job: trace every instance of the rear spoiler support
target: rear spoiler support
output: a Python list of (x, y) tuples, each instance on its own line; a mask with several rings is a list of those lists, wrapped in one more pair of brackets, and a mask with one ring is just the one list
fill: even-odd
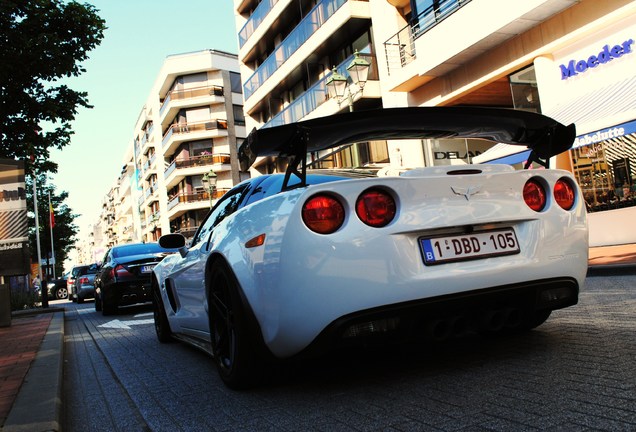
[[(283, 181), (282, 190), (283, 191), (299, 187), (306, 187), (307, 156), (309, 137), (309, 129), (301, 126), (299, 126), (293, 139), (292, 147), (294, 151), (288, 164)], [(290, 187), (289, 184), (292, 175), (294, 175), (301, 181), (299, 182)]]

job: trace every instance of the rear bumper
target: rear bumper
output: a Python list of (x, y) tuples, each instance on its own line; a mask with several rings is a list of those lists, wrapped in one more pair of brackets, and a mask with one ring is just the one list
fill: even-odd
[(327, 326), (300, 355), (311, 355), (336, 347), (361, 344), (386, 343), (397, 343), (429, 339), (437, 340), (468, 333), (520, 328), (530, 322), (536, 314), (572, 306), (578, 302), (579, 290), (578, 282), (573, 278), (554, 278), (435, 297), (364, 310), (338, 318)]
[(101, 288), (101, 298), (104, 303), (120, 306), (149, 302), (151, 301), (151, 283), (149, 279), (148, 281), (133, 281), (119, 282), (115, 284), (105, 286)]

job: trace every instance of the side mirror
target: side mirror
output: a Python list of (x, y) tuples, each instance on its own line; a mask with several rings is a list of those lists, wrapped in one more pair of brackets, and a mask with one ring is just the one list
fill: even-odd
[(177, 249), (182, 257), (186, 257), (188, 250), (186, 246), (186, 241), (184, 236), (180, 234), (176, 233), (172, 233), (161, 236), (158, 241), (159, 246), (165, 249)]

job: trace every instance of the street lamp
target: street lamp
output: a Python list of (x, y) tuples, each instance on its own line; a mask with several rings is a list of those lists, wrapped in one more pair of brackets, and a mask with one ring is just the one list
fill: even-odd
[(209, 204), (211, 209), (213, 206), (213, 199), (215, 188), (216, 190), (217, 177), (216, 173), (212, 170), (210, 170), (209, 173), (205, 173), (202, 178), (202, 182), (205, 188), (208, 189), (210, 203)]
[[(357, 49), (354, 53), (354, 58), (346, 68), (352, 81), (351, 85), (346, 77), (338, 73), (334, 65), (331, 76), (327, 79), (326, 84), (329, 96), (337, 101), (339, 108), (346, 97), (349, 108), (349, 112), (353, 112), (353, 103), (355, 96), (362, 93), (367, 80), (370, 67), (370, 63), (364, 59), (359, 57)], [(352, 85), (356, 85), (356, 91), (351, 90)]]

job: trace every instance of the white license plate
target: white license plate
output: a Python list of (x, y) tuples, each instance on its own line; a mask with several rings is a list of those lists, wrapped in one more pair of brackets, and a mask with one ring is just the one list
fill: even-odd
[(419, 239), (420, 241), (425, 265), (433, 265), (456, 261), (478, 259), (495, 256), (517, 254), (520, 250), (516, 236), (513, 229), (505, 229), (501, 230), (487, 231), (468, 234)]
[(148, 273), (152, 272), (154, 265), (145, 265), (141, 267), (141, 272), (144, 273)]

